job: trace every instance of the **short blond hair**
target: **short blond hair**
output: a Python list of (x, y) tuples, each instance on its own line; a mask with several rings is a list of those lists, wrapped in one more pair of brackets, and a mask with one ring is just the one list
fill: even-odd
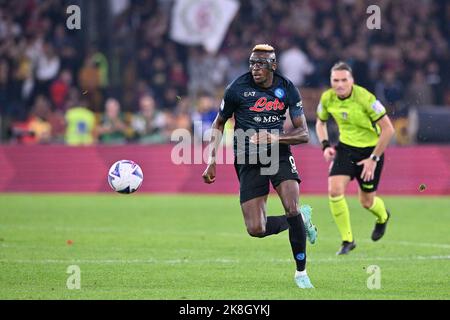
[(267, 44), (256, 44), (252, 50), (252, 52), (259, 51), (269, 52), (273, 52), (275, 51), (273, 47), (271, 45)]

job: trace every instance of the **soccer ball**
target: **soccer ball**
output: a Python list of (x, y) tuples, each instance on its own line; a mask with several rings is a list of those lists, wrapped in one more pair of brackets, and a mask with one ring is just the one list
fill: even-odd
[(143, 181), (143, 174), (142, 170), (139, 165), (134, 162), (130, 160), (121, 160), (114, 163), (109, 170), (108, 175), (108, 182), (113, 190), (119, 193), (127, 194), (132, 193), (138, 190), (141, 185)]

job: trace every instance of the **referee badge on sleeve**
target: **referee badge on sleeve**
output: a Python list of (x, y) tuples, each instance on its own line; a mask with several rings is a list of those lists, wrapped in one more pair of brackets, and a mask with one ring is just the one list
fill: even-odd
[(317, 107), (317, 113), (320, 113), (318, 114), (322, 113), (323, 109), (323, 106), (321, 102), (320, 101)]
[(348, 113), (346, 112), (342, 112), (342, 118), (345, 120), (349, 119), (348, 118)]
[(381, 104), (379, 100), (376, 100), (372, 105), (372, 109), (374, 110), (376, 114), (379, 114), (385, 111), (385, 109), (383, 105)]

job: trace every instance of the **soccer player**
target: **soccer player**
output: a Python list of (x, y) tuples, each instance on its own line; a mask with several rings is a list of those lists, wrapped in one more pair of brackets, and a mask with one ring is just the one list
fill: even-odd
[[(219, 112), (212, 125), (213, 133), (211, 137), (212, 148), (207, 167), (203, 174), (204, 182), (210, 184), (216, 180), (216, 152), (227, 120), (234, 114), (235, 122), (234, 150), (235, 154), (235, 168), (240, 185), (240, 201), (246, 227), (250, 236), (263, 238), (289, 229), (289, 238), (296, 265), (294, 279), (299, 288), (313, 288), (306, 271), (306, 238), (313, 244), (318, 232), (311, 221), (311, 208), (303, 205), (299, 211), (298, 204), (300, 179), (289, 146), (308, 142), (309, 135), (299, 92), (292, 82), (276, 72), (277, 67), (276, 56), (273, 46), (261, 44), (253, 48), (249, 61), (250, 71), (237, 78), (226, 88)], [(286, 215), (278, 216), (266, 216), (266, 204), (270, 187), (270, 181), (279, 195)], [(268, 167), (260, 155), (264, 150), (270, 157), (270, 165), (276, 164), (279, 168), (274, 173), (262, 172)], [(288, 109), (294, 128), (286, 133), (282, 131), (286, 110)], [(250, 160), (255, 153), (259, 158), (254, 163)], [(238, 136), (247, 133), (242, 141)]]
[[(372, 240), (376, 241), (383, 237), (390, 215), (382, 199), (376, 196), (376, 192), (383, 166), (384, 158), (383, 154), (394, 132), (391, 122), (386, 114), (386, 110), (373, 94), (362, 87), (355, 85), (350, 66), (343, 62), (338, 62), (331, 69), (331, 88), (324, 92), (321, 96), (317, 111), (316, 131), (319, 139), (322, 143), (323, 155), (326, 161), (332, 161), (328, 182), (329, 202), (330, 210), (339, 230), (342, 240), (342, 244), (337, 254), (346, 254), (356, 247), (351, 228), (349, 211), (345, 197), (345, 191), (350, 181), (356, 178), (359, 185), (359, 198), (361, 205), (376, 216), (376, 224), (371, 236)], [(327, 121), (331, 115), (335, 120), (339, 129), (339, 142), (335, 148), (331, 146), (328, 138)]]

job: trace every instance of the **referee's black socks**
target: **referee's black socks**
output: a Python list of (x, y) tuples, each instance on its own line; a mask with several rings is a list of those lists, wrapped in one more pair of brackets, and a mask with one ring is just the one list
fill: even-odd
[(287, 221), (289, 225), (289, 237), (292, 250), (294, 258), (296, 262), (297, 267), (297, 271), (304, 271), (306, 263), (306, 232), (302, 216), (299, 212), (299, 214), (295, 216), (287, 217)]

